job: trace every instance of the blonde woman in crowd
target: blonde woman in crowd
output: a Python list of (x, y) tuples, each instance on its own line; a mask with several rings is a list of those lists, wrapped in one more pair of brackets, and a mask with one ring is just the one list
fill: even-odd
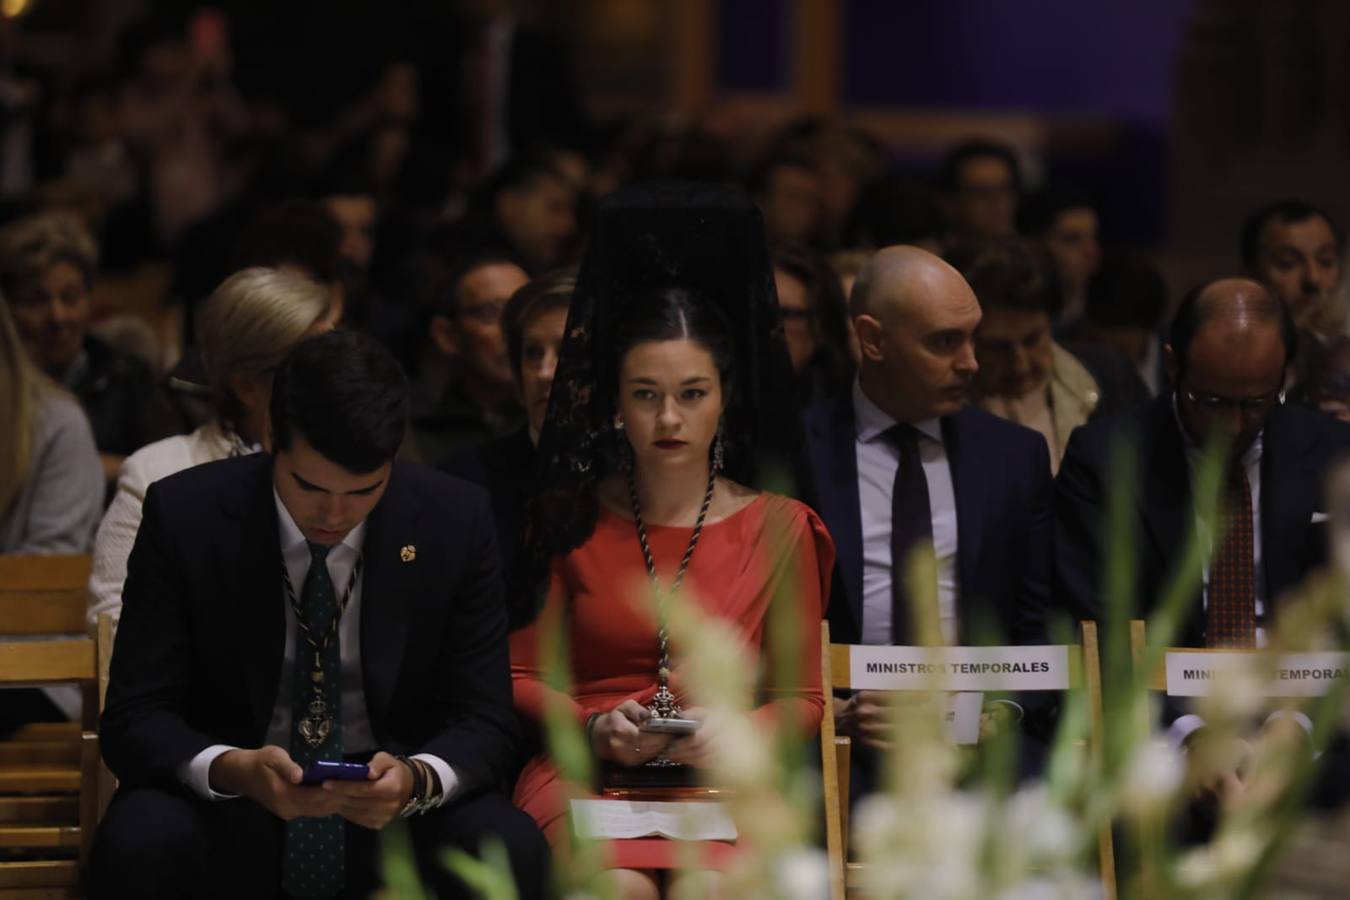
[(0, 299), (0, 423), (0, 549), (0, 553), (27, 554), (87, 553), (101, 512), (103, 478), (91, 428), (77, 401), (35, 368), (20, 341), (7, 302)]
[(261, 267), (242, 270), (224, 281), (209, 298), (198, 319), (198, 338), (212, 394), (214, 419), (189, 434), (171, 437), (146, 446), (126, 459), (120, 474), (116, 494), (98, 529), (90, 585), (92, 607), (88, 613), (91, 626), (104, 611), (119, 616), (127, 562), (139, 528), (145, 492), (151, 483), (189, 467), (261, 450), (268, 438), (268, 412), (272, 375), (279, 363), (304, 336), (332, 328), (329, 291), (306, 277), (286, 271)]

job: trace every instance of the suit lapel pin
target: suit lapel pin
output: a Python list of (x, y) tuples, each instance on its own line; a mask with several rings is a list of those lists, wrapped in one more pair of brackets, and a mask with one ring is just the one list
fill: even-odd
[(404, 545), (400, 551), (400, 558), (403, 563), (409, 563), (415, 560), (416, 556), (416, 550), (414, 545)]

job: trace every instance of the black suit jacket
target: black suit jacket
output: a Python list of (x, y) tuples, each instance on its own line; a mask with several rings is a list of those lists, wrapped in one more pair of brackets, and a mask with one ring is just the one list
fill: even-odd
[(504, 576), (508, 590), (507, 601), (508, 626), (512, 630), (528, 624), (533, 618), (535, 604), (529, 596), (513, 596), (509, 589), (513, 586), (512, 577), (521, 556), (526, 505), (534, 491), (536, 450), (526, 427), (522, 429), (478, 447), (457, 451), (439, 468), (447, 473), (485, 487), (488, 491), (495, 523)]
[[(127, 785), (174, 780), (177, 767), (214, 743), (256, 748), (263, 743), (277, 696), (286, 634), (279, 531), (272, 486), (270, 455), (258, 455), (198, 466), (153, 484), (146, 495), (143, 520), (130, 560), (102, 727), (102, 751), (112, 771)], [(361, 611), (361, 665), (370, 724), (379, 747), (394, 754), (431, 753), (443, 759), (467, 786), (485, 787), (499, 781), (519, 739), (510, 686), (505, 622), (492, 521), (486, 497), (480, 488), (419, 467), (395, 464), (384, 496), (367, 519)], [(414, 547), (415, 559), (403, 563), (401, 550)]]
[[(959, 610), (962, 640), (978, 639), (994, 626), (1001, 632), (996, 640), (1023, 644), (1043, 642), (1050, 589), (1051, 523), (1051, 487), (1048, 449), (1041, 435), (970, 406), (942, 421), (944, 442), (951, 469), (957, 509)], [(838, 556), (829, 612), (832, 640), (841, 643), (859, 643), (862, 623), (863, 548), (857, 467), (855, 420), (851, 391), (812, 407), (806, 413), (807, 442), (816, 494), (815, 506), (834, 539)]]
[[(1129, 415), (1092, 421), (1072, 434), (1056, 482), (1055, 582), (1058, 599), (1087, 617), (1098, 618), (1103, 614), (1101, 592), (1105, 511), (1112, 449), (1118, 439), (1126, 442), (1139, 470), (1128, 486), (1133, 506), (1137, 616), (1146, 617), (1153, 612), (1179, 563), (1196, 524), (1185, 445), (1170, 391)], [(1350, 448), (1350, 427), (1324, 415), (1295, 406), (1276, 407), (1265, 424), (1260, 465), (1262, 557), (1268, 613), (1277, 607), (1280, 594), (1326, 560), (1324, 528), (1311, 522), (1313, 512), (1322, 509), (1323, 474), (1330, 461)], [(1182, 646), (1204, 646), (1204, 616), (1198, 588), (1174, 644)]]

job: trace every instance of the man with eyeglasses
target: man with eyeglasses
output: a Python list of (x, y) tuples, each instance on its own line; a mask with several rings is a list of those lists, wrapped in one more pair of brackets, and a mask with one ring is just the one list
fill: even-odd
[(526, 420), (520, 407), (501, 323), (502, 311), (511, 295), (530, 280), (525, 271), (510, 254), (489, 249), (470, 253), (456, 263), (437, 291), (412, 392), (411, 424), (418, 461), (431, 465), (442, 465), (459, 449), (476, 446), (517, 431)]
[[(1325, 560), (1325, 543), (1317, 527), (1322, 474), (1331, 460), (1350, 446), (1350, 427), (1305, 408), (1284, 404), (1283, 390), (1294, 348), (1294, 326), (1287, 310), (1265, 285), (1246, 279), (1222, 279), (1194, 288), (1179, 305), (1164, 356), (1173, 389), (1135, 413), (1092, 422), (1073, 432), (1056, 484), (1056, 584), (1059, 602), (1085, 617), (1102, 616), (1101, 580), (1105, 551), (1104, 521), (1114, 447), (1122, 440), (1134, 467), (1129, 489), (1138, 519), (1136, 546), (1137, 617), (1152, 613), (1195, 528), (1215, 532), (1197, 592), (1174, 643), (1189, 646), (1255, 646), (1264, 641), (1279, 594)], [(1222, 527), (1210, 530), (1194, 510), (1191, 482), (1206, 445), (1222, 441), (1228, 462), (1220, 499), (1227, 512)]]
[[(1196, 530), (1209, 544), (1201, 572), (1191, 573), (1197, 586), (1172, 642), (1173, 646), (1247, 648), (1262, 647), (1273, 625), (1280, 596), (1326, 560), (1326, 542), (1319, 510), (1324, 472), (1350, 445), (1350, 427), (1311, 410), (1284, 404), (1284, 387), (1295, 348), (1295, 328), (1287, 310), (1268, 288), (1250, 279), (1217, 279), (1190, 292), (1179, 305), (1163, 355), (1173, 388), (1135, 414), (1091, 422), (1073, 432), (1056, 482), (1055, 583), (1058, 603), (1080, 617), (1103, 618), (1103, 569), (1107, 553), (1106, 512), (1113, 477), (1127, 478), (1134, 542), (1136, 602), (1132, 617), (1147, 618), (1155, 611)], [(1227, 464), (1220, 491), (1219, 523), (1203, 522), (1193, 500), (1192, 483), (1206, 447), (1216, 442), (1223, 446)], [(1167, 717), (1172, 739), (1190, 746), (1204, 721), (1175, 707)], [(1117, 474), (1112, 466), (1119, 446), (1134, 470)]]

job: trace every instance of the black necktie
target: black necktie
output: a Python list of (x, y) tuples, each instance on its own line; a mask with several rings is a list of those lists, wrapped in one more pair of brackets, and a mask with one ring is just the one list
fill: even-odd
[(916, 549), (932, 554), (933, 539), (931, 509), (928, 488), (919, 453), (919, 431), (910, 425), (898, 424), (887, 430), (886, 435), (899, 450), (899, 462), (893, 486), (891, 547), (892, 563), (892, 639), (895, 646), (911, 643), (913, 608), (908, 575), (912, 569), (912, 560)]

